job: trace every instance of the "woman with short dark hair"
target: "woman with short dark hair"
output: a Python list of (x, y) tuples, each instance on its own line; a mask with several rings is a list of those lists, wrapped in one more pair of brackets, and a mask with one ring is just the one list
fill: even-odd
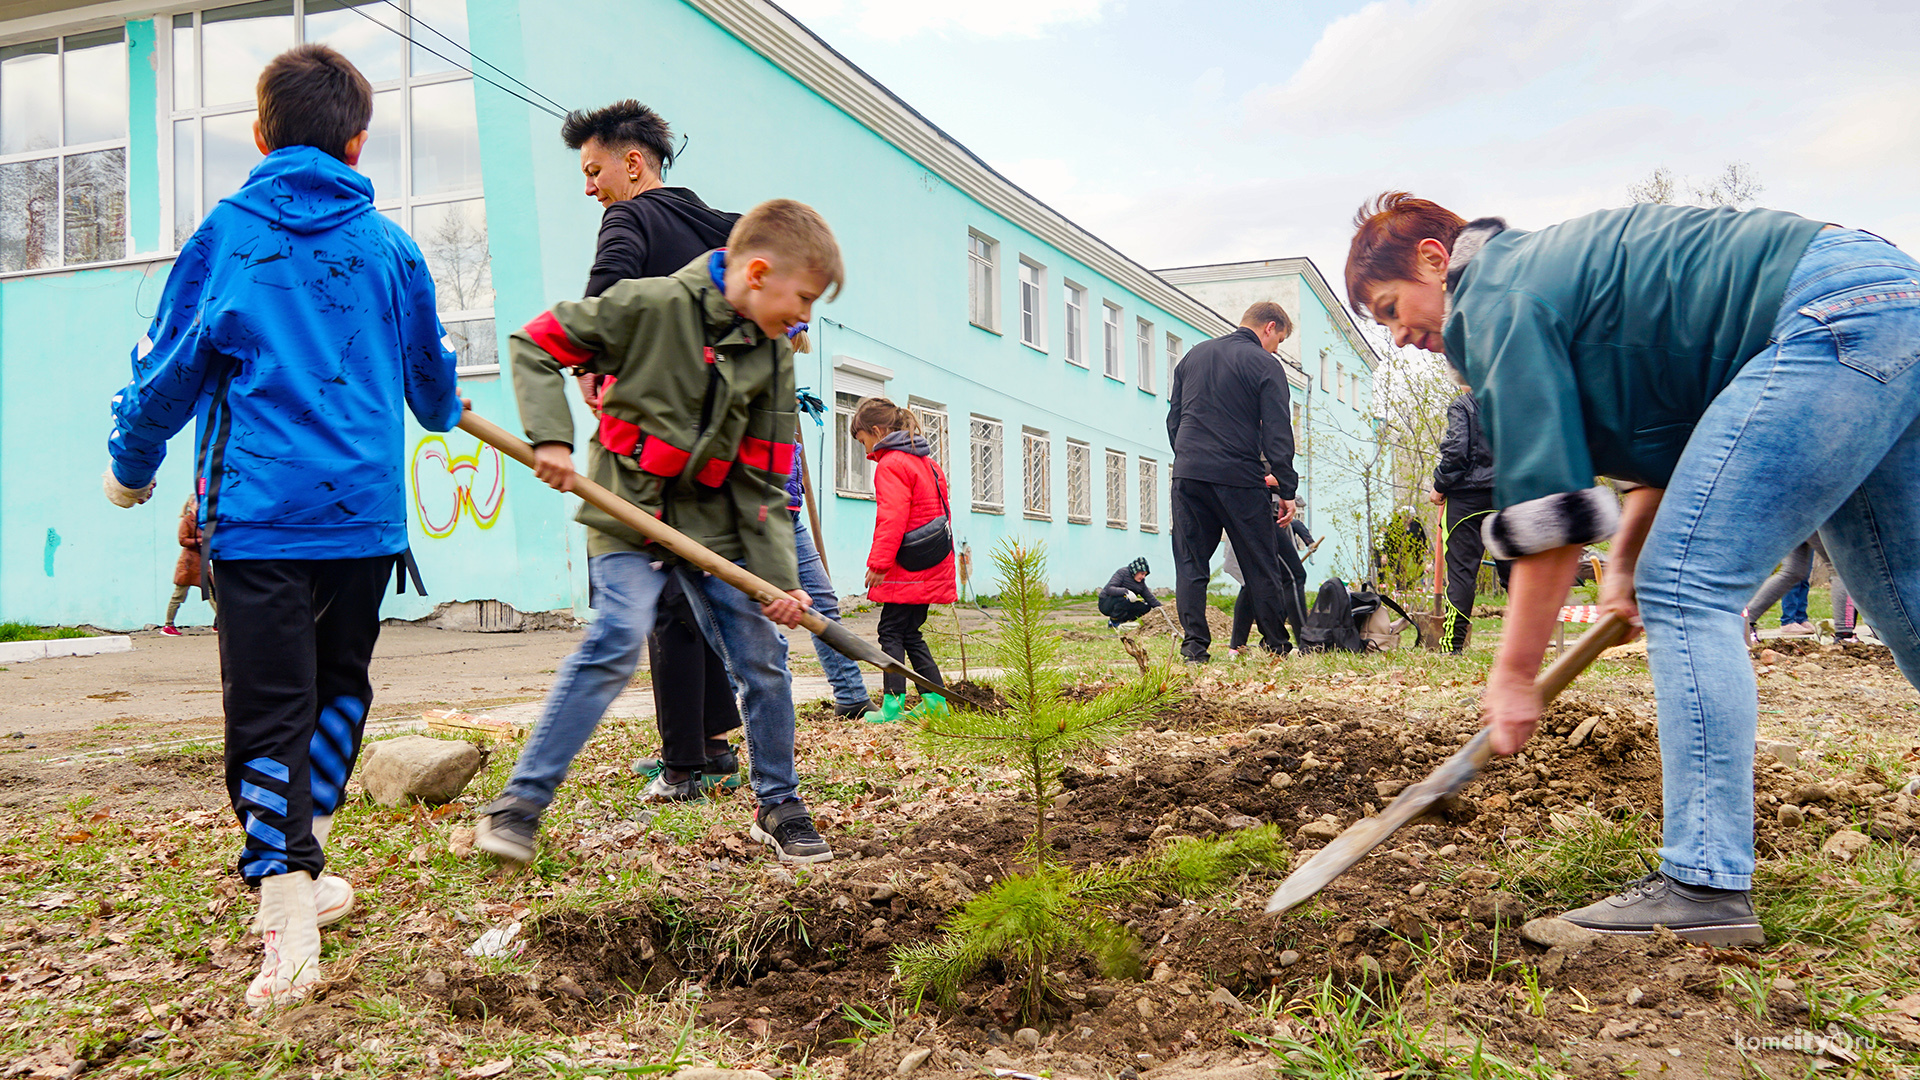
[[(1529, 233), (1488, 217), (1471, 223), (1428, 201), (1393, 192), (1359, 213), (1346, 273), (1351, 305), (1393, 331), (1395, 342), (1443, 354), (1472, 384), (1495, 455), (1495, 512), (1482, 531), (1494, 557), (1515, 559), (1506, 627), (1482, 703), (1496, 752), (1514, 754), (1535, 730), (1543, 705), (1532, 685), (1583, 544), (1613, 537), (1602, 605), (1645, 624), (1658, 705), (1663, 772), (1663, 861), (1658, 872), (1565, 918), (1606, 933), (1643, 935), (1664, 924), (1683, 937), (1718, 945), (1765, 943), (1751, 904), (1756, 681), (1744, 640), (1743, 604), (1778, 561), (1816, 529), (1910, 681), (1920, 677), (1920, 263), (1878, 237), (1778, 212), (1644, 205), (1600, 212)], [(1627, 481), (1624, 507), (1595, 475)], [(1834, 432), (1830, 443), (1809, 448), (1803, 431)]]

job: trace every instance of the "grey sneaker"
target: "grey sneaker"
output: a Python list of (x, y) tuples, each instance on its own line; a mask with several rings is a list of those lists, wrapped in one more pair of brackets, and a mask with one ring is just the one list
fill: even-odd
[(699, 801), (705, 798), (707, 787), (703, 782), (703, 776), (696, 772), (679, 772), (681, 779), (676, 781), (670, 777), (677, 771), (663, 767), (655, 772), (641, 795), (644, 802), (682, 802)]
[(1621, 893), (1560, 916), (1567, 921), (1606, 934), (1649, 937), (1656, 926), (1664, 926), (1685, 940), (1721, 947), (1766, 945), (1766, 937), (1753, 910), (1750, 892), (1683, 884), (1657, 871), (1630, 885)]
[(475, 829), (474, 847), (505, 860), (523, 864), (531, 861), (535, 853), (535, 841), (543, 808), (525, 799), (504, 795), (483, 808)]
[(751, 838), (771, 847), (780, 861), (808, 863), (831, 861), (834, 856), (830, 847), (818, 833), (804, 804), (797, 799), (758, 809), (750, 833)]

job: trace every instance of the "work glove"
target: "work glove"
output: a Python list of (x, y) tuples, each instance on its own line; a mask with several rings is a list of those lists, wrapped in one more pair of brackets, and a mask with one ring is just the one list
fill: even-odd
[(151, 481), (143, 487), (138, 489), (130, 488), (120, 483), (109, 467), (103, 474), (103, 486), (107, 499), (118, 507), (130, 508), (148, 501), (154, 491), (155, 483)]

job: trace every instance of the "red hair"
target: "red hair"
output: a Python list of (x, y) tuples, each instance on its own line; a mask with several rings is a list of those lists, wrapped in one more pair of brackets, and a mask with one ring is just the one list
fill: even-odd
[(1355, 234), (1351, 241), (1345, 269), (1345, 283), (1352, 311), (1366, 317), (1366, 299), (1375, 285), (1392, 280), (1412, 280), (1417, 274), (1416, 251), (1422, 239), (1436, 239), (1450, 250), (1467, 221), (1438, 204), (1402, 192), (1384, 192), (1361, 206), (1354, 217)]

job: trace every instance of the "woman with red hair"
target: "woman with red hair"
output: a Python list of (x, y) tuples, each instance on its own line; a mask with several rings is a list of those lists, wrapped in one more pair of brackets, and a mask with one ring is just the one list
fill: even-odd
[[(1495, 455), (1495, 513), (1482, 529), (1491, 555), (1515, 560), (1504, 633), (1481, 706), (1497, 753), (1514, 754), (1534, 732), (1543, 706), (1532, 684), (1583, 545), (1612, 537), (1602, 605), (1645, 625), (1658, 706), (1663, 773), (1663, 861), (1657, 872), (1565, 918), (1604, 933), (1645, 935), (1661, 924), (1683, 937), (1717, 945), (1765, 944), (1751, 901), (1756, 682), (1744, 639), (1743, 604), (1774, 565), (1815, 529), (1909, 680), (1920, 682), (1920, 262), (1880, 238), (1779, 212), (1644, 205), (1608, 210), (1528, 233), (1493, 217), (1470, 222), (1429, 201), (1391, 192), (1360, 210), (1345, 272), (1351, 306), (1393, 331), (1395, 342), (1442, 354), (1473, 386)], [(1808, 445), (1803, 431), (1835, 432), (1827, 444)], [(1596, 476), (1623, 481), (1624, 504)]]

